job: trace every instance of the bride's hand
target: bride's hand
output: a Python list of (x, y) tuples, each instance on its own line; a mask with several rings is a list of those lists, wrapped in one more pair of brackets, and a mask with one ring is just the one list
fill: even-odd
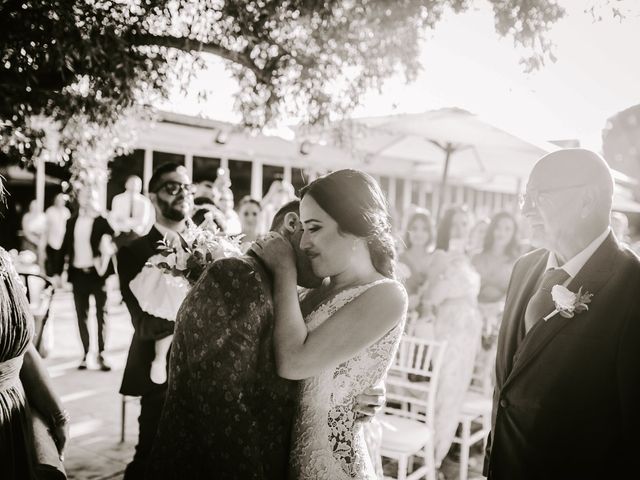
[(265, 264), (269, 270), (276, 274), (292, 272), (296, 272), (295, 259), (295, 253), (290, 241), (278, 233), (274, 232), (270, 232), (262, 238), (256, 241), (252, 244), (251, 249)]

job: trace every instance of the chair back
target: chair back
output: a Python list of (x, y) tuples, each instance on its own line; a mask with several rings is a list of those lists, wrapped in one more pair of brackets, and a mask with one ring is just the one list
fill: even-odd
[(48, 279), (41, 275), (29, 273), (19, 273), (19, 276), (26, 290), (26, 294), (31, 310), (34, 315), (43, 315), (48, 311), (53, 293), (53, 285)]
[(387, 387), (385, 413), (401, 416), (421, 421), (433, 426), (435, 411), (435, 402), (440, 373), (442, 366), (447, 342), (440, 342), (404, 335), (401, 340), (399, 348), (386, 380)]

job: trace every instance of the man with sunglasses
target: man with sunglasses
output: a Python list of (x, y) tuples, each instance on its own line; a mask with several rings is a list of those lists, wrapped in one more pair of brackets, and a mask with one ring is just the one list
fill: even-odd
[(173, 334), (174, 323), (151, 315), (143, 311), (129, 287), (129, 283), (136, 277), (150, 257), (157, 253), (159, 243), (163, 238), (169, 243), (179, 243), (179, 234), (185, 229), (186, 219), (190, 217), (193, 210), (193, 194), (195, 189), (184, 167), (173, 163), (162, 165), (155, 170), (149, 182), (149, 197), (156, 211), (156, 223), (147, 235), (139, 238), (121, 248), (118, 253), (119, 276), (122, 295), (130, 313), (134, 330), (120, 391), (123, 395), (140, 396), (139, 436), (133, 460), (126, 468), (124, 478), (129, 480), (143, 478), (147, 462), (156, 432), (168, 384), (156, 384), (150, 379), (151, 363), (155, 355), (155, 341)]
[(532, 244), (540, 248), (522, 257), (515, 265), (508, 290), (503, 320), (499, 334), (491, 434), (485, 459), (485, 475), (494, 480), (630, 478), (637, 469), (635, 457), (640, 449), (640, 298), (640, 259), (621, 245), (611, 231), (610, 220), (614, 183), (608, 166), (600, 156), (585, 149), (565, 149), (546, 155), (533, 167), (521, 205), (522, 212), (530, 227)]

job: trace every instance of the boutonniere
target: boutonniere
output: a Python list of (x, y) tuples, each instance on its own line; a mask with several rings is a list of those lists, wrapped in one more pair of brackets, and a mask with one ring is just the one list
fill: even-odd
[(546, 321), (553, 316), (558, 313), (565, 318), (571, 318), (577, 313), (588, 310), (588, 305), (591, 301), (593, 294), (586, 292), (582, 294), (582, 288), (581, 286), (576, 294), (562, 285), (554, 285), (551, 291), (552, 299), (555, 305), (555, 310), (545, 317), (544, 320)]

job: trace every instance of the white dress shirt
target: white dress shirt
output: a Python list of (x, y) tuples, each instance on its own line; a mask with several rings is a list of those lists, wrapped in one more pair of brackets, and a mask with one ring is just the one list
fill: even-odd
[(69, 210), (65, 207), (50, 206), (45, 213), (47, 224), (47, 243), (52, 249), (59, 250), (62, 246), (66, 228), (66, 223), (70, 216)]
[(152, 212), (153, 208), (149, 199), (143, 195), (138, 193), (132, 193), (126, 191), (115, 196), (112, 201), (112, 206), (109, 218), (111, 226), (118, 232), (134, 232), (139, 235), (143, 235), (147, 233), (152, 224)]
[(94, 259), (90, 241), (92, 229), (94, 221), (94, 217), (84, 215), (80, 215), (76, 221), (75, 228), (73, 233), (74, 249), (74, 256), (72, 264), (74, 268), (82, 269), (94, 267)]
[(605, 240), (611, 231), (611, 230), (608, 226), (607, 229), (597, 237), (584, 249), (564, 264), (560, 266), (557, 257), (554, 252), (550, 252), (548, 257), (547, 264), (545, 271), (551, 268), (561, 268), (569, 274), (569, 278), (565, 281), (564, 286), (568, 285), (572, 279), (576, 277), (579, 272)]

